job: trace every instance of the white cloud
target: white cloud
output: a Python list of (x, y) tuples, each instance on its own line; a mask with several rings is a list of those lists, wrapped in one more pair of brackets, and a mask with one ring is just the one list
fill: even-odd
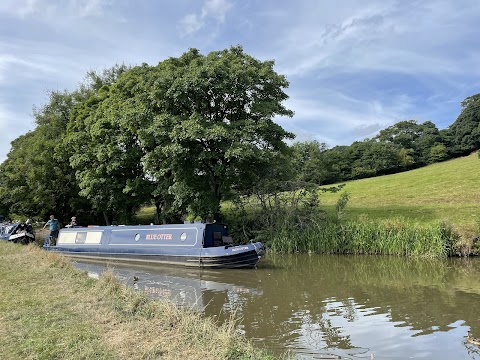
[(346, 12), (343, 7), (337, 10), (329, 8), (329, 20), (321, 21), (308, 15), (309, 8), (299, 8), (297, 16), (304, 15), (305, 21), (291, 28), (287, 24), (276, 45), (281, 71), (290, 76), (303, 76), (313, 71), (328, 69), (356, 72), (366, 70), (395, 72), (408, 74), (413, 73), (441, 74), (446, 75), (464, 72), (463, 64), (455, 55), (446, 53), (445, 44), (460, 43), (459, 39), (464, 39), (470, 30), (468, 26), (453, 28), (452, 18), (475, 25), (474, 16), (458, 4), (453, 11), (451, 2), (441, 2), (435, 6), (412, 4), (393, 2), (370, 1), (370, 5), (365, 7), (363, 3), (351, 4), (350, 11)]
[(204, 21), (198, 15), (194, 14), (187, 14), (180, 22), (180, 30), (183, 35), (187, 35), (196, 32), (201, 29), (204, 25)]
[(104, 15), (105, 8), (112, 5), (112, 0), (71, 0), (70, 2), (72, 11), (78, 11), (79, 15), (84, 17), (93, 16), (100, 16)]
[(36, 12), (39, 8), (39, 0), (3, 0), (0, 4), (0, 13), (3, 13), (23, 18), (31, 14)]
[(4, 13), (25, 19), (29, 17), (33, 17), (45, 20), (56, 18), (86, 17), (99, 17), (104, 15), (106, 8), (113, 4), (113, 0), (70, 0), (66, 1), (62, 0), (2, 0), (0, 7), (0, 13)]
[[(0, 54), (0, 84), (9, 82), (12, 83), (18, 82), (19, 77), (40, 78), (48, 74), (55, 74), (59, 69), (55, 67), (49, 62), (41, 62), (30, 59), (21, 58), (12, 54)], [(12, 72), (16, 74), (15, 79), (11, 76)]]
[[(39, 84), (43, 84), (48, 88), (51, 83), (59, 85), (66, 84), (73, 81), (77, 83), (82, 80), (81, 76), (88, 70), (88, 65), (93, 63), (95, 56), (83, 54), (84, 52), (71, 47), (52, 42), (26, 41), (19, 40), (14, 44), (6, 44), (0, 40), (0, 86), (9, 86), (14, 87), (25, 81), (32, 81)], [(23, 91), (30, 90), (33, 83), (30, 83), (28, 89), (23, 89)], [(99, 54), (97, 62), (102, 59)]]
[(199, 14), (192, 13), (185, 16), (180, 20), (179, 27), (180, 34), (184, 36), (192, 34), (198, 31), (203, 28), (210, 19), (215, 19), (217, 23), (224, 23), (226, 14), (232, 5), (229, 1), (225, 0), (206, 0), (204, 4), (201, 9)]
[(348, 96), (340, 92), (333, 92), (327, 89), (311, 96), (304, 93), (293, 93), (290, 99), (286, 101), (285, 106), (295, 112), (295, 116), (291, 118), (277, 118), (276, 121), (286, 129), (299, 135), (296, 140), (300, 141), (313, 138), (331, 146), (339, 144), (347, 145), (359, 140), (376, 135), (378, 131), (398, 121), (406, 119), (413, 106), (411, 99), (406, 95), (398, 95), (387, 101), (380, 99), (365, 101)]
[(225, 19), (226, 12), (233, 6), (230, 2), (226, 0), (207, 0), (204, 5), (201, 12), (201, 17), (204, 18), (211, 17), (215, 18), (218, 22), (223, 23)]

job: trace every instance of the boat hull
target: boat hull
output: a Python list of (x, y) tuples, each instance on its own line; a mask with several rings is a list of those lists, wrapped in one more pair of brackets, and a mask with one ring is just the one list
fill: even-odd
[(264, 246), (260, 243), (251, 243), (243, 245), (233, 245), (227, 231), (227, 227), (222, 224), (201, 224), (182, 224), (139, 226), (73, 228), (61, 230), (56, 246), (43, 246), (46, 250), (64, 254), (68, 256), (87, 259), (103, 259), (115, 261), (124, 261), (144, 263), (172, 264), (190, 267), (211, 268), (232, 268), (255, 267), (260, 259), (264, 254)]
[(262, 255), (254, 249), (247, 250), (233, 254), (215, 255), (206, 255), (196, 254), (186, 255), (160, 254), (125, 252), (114, 252), (116, 253), (97, 251), (87, 251), (76, 249), (68, 249), (55, 246), (45, 246), (44, 249), (54, 252), (73, 258), (88, 259), (107, 260), (123, 262), (129, 262), (153, 264), (161, 264), (178, 265), (187, 267), (206, 268), (255, 268)]

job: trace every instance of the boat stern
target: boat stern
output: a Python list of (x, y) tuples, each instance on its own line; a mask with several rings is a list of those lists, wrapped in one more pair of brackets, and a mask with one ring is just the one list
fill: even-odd
[(259, 259), (261, 259), (263, 257), (265, 257), (265, 252), (266, 250), (264, 245), (260, 242), (252, 242), (253, 246), (254, 246), (255, 250), (257, 253)]

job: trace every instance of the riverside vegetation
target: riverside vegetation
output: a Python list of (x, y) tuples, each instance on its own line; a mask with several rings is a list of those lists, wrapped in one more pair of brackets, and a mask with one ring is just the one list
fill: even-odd
[[(478, 255), (480, 251), (480, 163), (477, 152), (469, 156), (430, 165), (426, 167), (402, 173), (346, 182), (339, 192), (326, 192), (321, 195), (320, 211), (309, 208), (311, 197), (307, 199), (304, 207), (282, 212), (272, 223), (268, 231), (257, 229), (258, 233), (274, 252), (298, 252), (360, 254), (409, 255), (436, 257)], [(253, 210), (249, 223), (253, 228), (263, 214)], [(227, 216), (234, 224), (235, 216)], [(296, 200), (290, 203), (296, 205)]]
[(149, 359), (274, 359), (269, 355), (254, 348), (251, 343), (237, 333), (233, 319), (219, 326), (212, 318), (204, 318), (192, 311), (180, 309), (170, 302), (149, 300), (146, 295), (125, 287), (109, 272), (102, 275), (98, 281), (88, 277), (86, 273), (75, 269), (66, 258), (41, 250), (33, 244), (28, 246), (2, 242), (0, 248), (0, 359)]
[(329, 216), (304, 228), (282, 226), (275, 232), (271, 241), (271, 249), (282, 252), (292, 252), (297, 251), (323, 253), (384, 254), (397, 255), (416, 255), (434, 257), (478, 255), (480, 251), (480, 164), (477, 152), (469, 156), (430, 165), (426, 167), (402, 173), (347, 182), (342, 195), (348, 194), (348, 205), (345, 209), (345, 199), (329, 192), (322, 195), (323, 207)]
[[(325, 253), (378, 254), (436, 257), (478, 255), (480, 251), (479, 233), (480, 211), (480, 162), (475, 152), (469, 156), (451, 160), (407, 172), (348, 182), (336, 192), (324, 192), (317, 198), (316, 188), (282, 194), (258, 192), (241, 203), (224, 202), (222, 206), (223, 215), (237, 239), (244, 241), (254, 237), (266, 243), (271, 251), (285, 253), (300, 252)], [(138, 213), (138, 220), (146, 222), (153, 218), (154, 207), (145, 207)]]

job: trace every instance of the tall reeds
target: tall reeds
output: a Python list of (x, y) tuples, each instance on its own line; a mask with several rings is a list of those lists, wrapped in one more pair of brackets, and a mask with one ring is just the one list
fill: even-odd
[(370, 219), (365, 216), (360, 216), (354, 219), (344, 217), (349, 195), (343, 192), (337, 202), (335, 213), (329, 215), (321, 209), (315, 189), (301, 189), (291, 190), (279, 194), (266, 192), (259, 195), (244, 198), (225, 213), (225, 219), (231, 226), (234, 236), (242, 242), (253, 238), (264, 243), (272, 252), (283, 253), (304, 252), (309, 253), (352, 254), (367, 254), (413, 256), (440, 258), (457, 255), (464, 256), (480, 253), (480, 226), (468, 228), (457, 228), (444, 221), (433, 223), (418, 223), (404, 218)]
[(340, 221), (325, 219), (325, 220), (304, 228), (284, 227), (273, 233), (271, 239), (265, 239), (270, 249), (274, 252), (288, 253), (299, 252), (347, 254), (368, 254), (397, 255), (435, 257), (445, 257), (453, 253), (454, 245), (457, 239), (456, 234), (450, 226), (443, 222), (431, 225), (422, 225), (407, 223), (397, 219), (382, 221), (363, 220), (359, 221)]

